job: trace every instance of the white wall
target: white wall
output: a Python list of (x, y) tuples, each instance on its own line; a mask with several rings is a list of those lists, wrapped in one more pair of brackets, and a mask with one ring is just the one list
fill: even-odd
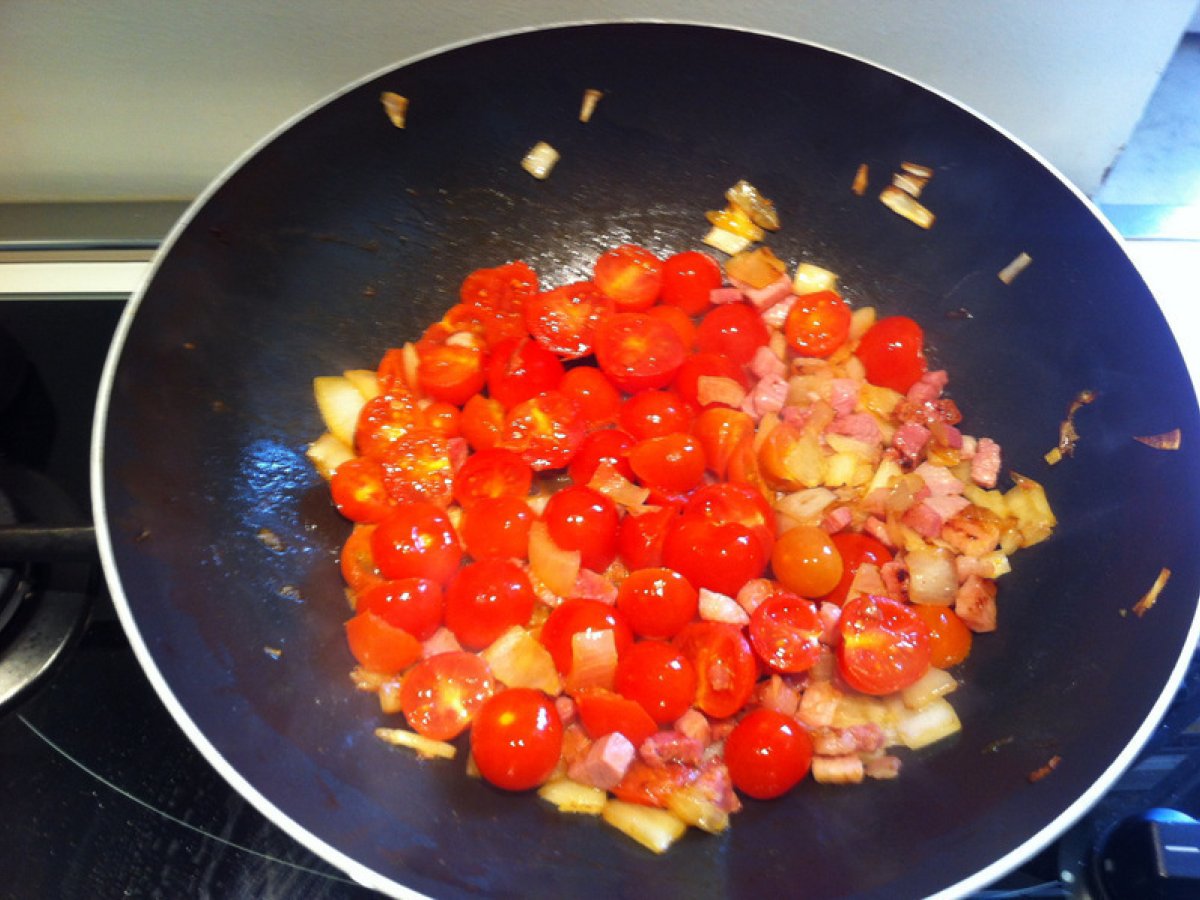
[(506, 28), (589, 18), (658, 17), (731, 24), (798, 36), (870, 58), (954, 95), (1026, 140), (1087, 192), (1093, 192), (1132, 129), (1174, 47), (1196, 9), (1198, 0), (673, 0), (440, 0), (289, 0), (0, 0), (0, 201), (190, 198), (250, 145), (285, 119), (353, 79), (430, 48)]

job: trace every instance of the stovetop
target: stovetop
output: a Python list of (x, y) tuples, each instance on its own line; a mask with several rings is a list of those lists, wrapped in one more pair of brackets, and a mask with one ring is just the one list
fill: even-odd
[[(226, 784), (181, 732), (152, 689), (130, 649), (107, 594), (98, 581), (91, 621), (66, 661), (45, 686), (0, 721), (0, 900), (51, 897), (357, 898), (375, 896), (309, 852), (265, 818)], [(0, 436), (0, 455), (46, 470), (85, 510), (88, 506), (87, 457), (91, 410), (107, 344), (124, 304), (119, 300), (19, 300), (0, 303), (0, 325), (25, 345), (44, 394), (53, 399), (56, 418), (45, 424), (50, 436), (28, 452)], [(1193, 664), (1174, 702), (1139, 759), (1101, 802), (1061, 839), (977, 897), (1096, 897), (1083, 877), (1092, 846), (1110, 828), (1129, 815), (1164, 806), (1200, 819), (1200, 664)], [(1140, 241), (1130, 248), (1180, 336), (1193, 328), (1182, 292), (1192, 281), (1200, 243), (1170, 247), (1164, 242)], [(1200, 372), (1194, 350), (1181, 340), (1193, 371)]]

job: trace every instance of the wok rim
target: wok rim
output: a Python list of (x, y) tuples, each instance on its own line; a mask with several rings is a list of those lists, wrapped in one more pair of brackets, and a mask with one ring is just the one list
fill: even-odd
[[(817, 49), (885, 73), (917, 87), (962, 110), (1017, 147), (1052, 176), (1102, 225), (1134, 273), (1143, 278), (1118, 231), (1092, 200), (1035, 149), (984, 114), (937, 87), (861, 55), (807, 39), (749, 27), (696, 20), (634, 17), (630, 18), (572, 20), (508, 29), (445, 44), (378, 68), (334, 90), (290, 116), (238, 155), (197, 195), (160, 244), (142, 282), (124, 308), (107, 353), (97, 393), (92, 426), (89, 472), (94, 523), (101, 567), (120, 622), (141, 667), (161, 701), (191, 743), (226, 782), (277, 827), (314, 854), (362, 886), (393, 897), (423, 898), (427, 896), (354, 860), (284, 813), (229, 762), (191, 717), (155, 661), (127, 598), (115, 555), (105, 496), (105, 433), (115, 379), (131, 326), (163, 263), (185, 231), (218, 191), (259, 153), (311, 115), (375, 79), (436, 56), (472, 46), (531, 33), (602, 26), (683, 26), (761, 36)], [(1046, 825), (989, 865), (929, 896), (933, 900), (960, 897), (981, 889), (1020, 866), (1062, 835), (1097, 803), (1134, 761), (1162, 719), (1179, 688), (1200, 640), (1200, 606), (1197, 602), (1180, 654), (1148, 715), (1098, 779)], [(1197, 375), (1190, 373), (1194, 389)]]

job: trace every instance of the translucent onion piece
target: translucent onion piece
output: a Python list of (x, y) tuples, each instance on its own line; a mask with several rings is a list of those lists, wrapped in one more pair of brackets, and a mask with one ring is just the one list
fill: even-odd
[(726, 199), (732, 204), (743, 210), (757, 226), (769, 230), (778, 230), (780, 226), (778, 215), (773, 203), (762, 195), (755, 187), (745, 180), (740, 180), (726, 192)]
[(922, 228), (927, 229), (931, 228), (935, 220), (935, 215), (926, 207), (917, 201), (909, 194), (893, 185), (887, 185), (880, 194), (880, 199), (883, 204), (897, 214)]
[(374, 729), (376, 737), (394, 746), (399, 746), (414, 750), (422, 758), (436, 758), (453, 759), (457, 753), (454, 745), (444, 741), (434, 740), (404, 729), (380, 728)]
[(593, 631), (581, 631), (572, 635), (572, 669), (567, 679), (566, 690), (571, 693), (590, 688), (600, 688), (611, 689), (614, 681), (617, 658), (614, 632), (610, 629)]
[(507, 687), (513, 688), (520, 687), (538, 689), (551, 696), (557, 695), (561, 689), (561, 683), (551, 655), (543, 645), (521, 626), (513, 626), (506, 631), (481, 653), (496, 678)]
[(954, 676), (942, 669), (931, 667), (922, 677), (912, 684), (902, 689), (901, 696), (905, 706), (914, 710), (921, 709), (933, 700), (952, 692), (957, 689), (958, 683)]
[(1029, 266), (1032, 261), (1032, 257), (1027, 252), (1021, 252), (1007, 265), (998, 273), (998, 277), (1004, 284), (1011, 284), (1014, 279)]
[(585, 123), (590, 121), (598, 102), (603, 96), (603, 92), (597, 89), (591, 88), (585, 90), (582, 101), (579, 116), (579, 121)]
[(687, 826), (682, 820), (667, 810), (616, 800), (609, 800), (602, 813), (603, 820), (655, 853), (663, 853), (686, 832)]
[(389, 119), (395, 127), (402, 129), (406, 127), (406, 116), (409, 101), (406, 97), (391, 91), (381, 92), (380, 100)]
[(530, 150), (521, 161), (522, 168), (537, 179), (542, 180), (548, 178), (561, 156), (556, 149), (544, 141), (538, 141)]
[(838, 276), (829, 270), (809, 263), (798, 263), (797, 268), (792, 280), (793, 292), (800, 295), (830, 290), (836, 290)]
[(585, 785), (563, 778), (547, 781), (537, 792), (539, 797), (555, 806), (559, 812), (592, 815), (601, 815), (607, 802), (607, 793), (598, 788)]
[(550, 591), (561, 597), (569, 596), (575, 586), (581, 566), (581, 553), (577, 550), (566, 550), (555, 544), (544, 522), (539, 520), (532, 523), (529, 534), (529, 559), (532, 572)]

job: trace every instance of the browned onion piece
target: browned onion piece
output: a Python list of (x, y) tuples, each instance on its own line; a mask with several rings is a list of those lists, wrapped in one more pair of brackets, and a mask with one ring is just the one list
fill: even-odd
[(1047, 463), (1053, 465), (1061, 461), (1063, 456), (1072, 456), (1079, 436), (1074, 424), (1074, 417), (1077, 411), (1083, 406), (1092, 403), (1096, 398), (1096, 393), (1089, 389), (1080, 392), (1070, 406), (1066, 417), (1060, 425), (1058, 445), (1044, 456)]
[(386, 91), (381, 93), (380, 98), (386, 113), (389, 119), (395, 127), (403, 129), (406, 125), (406, 116), (409, 100), (396, 92)]
[(590, 88), (585, 90), (582, 101), (579, 117), (579, 121), (584, 123), (589, 122), (597, 104), (598, 100), (602, 98), (603, 92), (597, 89)]
[(863, 163), (857, 167), (854, 179), (852, 185), (852, 192), (859, 196), (864, 195), (868, 186), (869, 176), (869, 169), (867, 164)]
[(1165, 586), (1171, 574), (1170, 568), (1163, 567), (1160, 571), (1155, 581), (1148, 592), (1133, 606), (1133, 612), (1140, 618), (1154, 606), (1162, 590)]
[(926, 207), (917, 201), (909, 194), (893, 185), (889, 185), (883, 189), (880, 195), (881, 202), (894, 212), (921, 227), (927, 229), (931, 228), (935, 220), (935, 215)]
[(777, 230), (781, 225), (773, 203), (765, 197), (752, 185), (744, 179), (739, 181), (726, 192), (726, 197), (729, 202), (742, 209), (757, 226), (768, 230)]
[(1167, 432), (1152, 435), (1140, 436), (1134, 436), (1135, 440), (1155, 449), (1173, 451), (1181, 448), (1181, 431), (1178, 427)]

